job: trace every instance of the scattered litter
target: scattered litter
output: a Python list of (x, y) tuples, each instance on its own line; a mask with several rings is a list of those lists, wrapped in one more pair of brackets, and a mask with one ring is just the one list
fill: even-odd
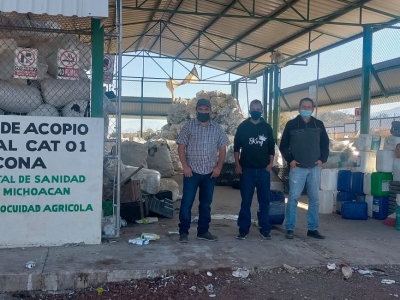
[(199, 217), (197, 216), (193, 218), (191, 222), (192, 223), (198, 223)]
[(216, 297), (216, 294), (209, 294), (209, 297), (213, 298)]
[(144, 218), (140, 220), (135, 220), (136, 223), (143, 224), (149, 224), (156, 223), (158, 222), (158, 218), (156, 217), (146, 217), (148, 218)]
[(328, 269), (331, 270), (335, 270), (336, 268), (336, 264), (334, 263), (328, 263), (327, 266)]
[(381, 283), (386, 284), (394, 284), (397, 282), (395, 280), (387, 279), (382, 279)]
[(209, 284), (203, 287), (205, 288), (207, 292), (212, 293), (214, 292), (214, 288), (212, 284)]
[(135, 239), (129, 239), (128, 243), (130, 243), (136, 245), (145, 245), (149, 244), (149, 240), (147, 239), (137, 238), (133, 238)]
[(349, 279), (351, 277), (353, 273), (353, 269), (349, 266), (346, 264), (341, 264), (340, 267), (342, 271), (342, 273), (345, 278), (345, 279)]
[(193, 287), (188, 288), (194, 292), (198, 291), (197, 290), (196, 286), (191, 286)]
[(373, 271), (365, 269), (358, 269), (357, 272), (362, 275), (372, 275), (373, 273)]
[(168, 231), (168, 235), (179, 235), (179, 232), (177, 231)]
[(207, 273), (207, 277), (208, 276), (210, 277), (214, 275), (212, 273), (208, 271)]
[(28, 261), (26, 264), (26, 268), (31, 269), (33, 269), (36, 265), (37, 264), (33, 261)]
[(383, 270), (375, 268), (371, 268), (370, 270), (375, 274), (378, 275), (386, 275), (386, 272)]
[(234, 277), (241, 278), (247, 278), (249, 276), (250, 272), (248, 269), (242, 268), (238, 268), (237, 270), (232, 272), (232, 274)]
[(100, 296), (102, 294), (104, 290), (102, 289), (104, 288), (99, 287), (101, 288), (97, 288), (97, 292)]
[(283, 264), (283, 268), (288, 272), (292, 274), (294, 273), (298, 273), (297, 274), (302, 272), (302, 271), (296, 268), (286, 264)]
[(141, 235), (141, 239), (154, 240), (159, 240), (160, 238), (160, 236), (156, 234), (150, 233), (142, 233)]
[(128, 226), (127, 225), (127, 221), (121, 218), (120, 220), (120, 224), (121, 228), (124, 227)]
[(394, 297), (399, 297), (398, 294), (393, 294)]
[(211, 219), (216, 220), (231, 220), (236, 221), (238, 219), (238, 215), (226, 214), (212, 214), (211, 217)]

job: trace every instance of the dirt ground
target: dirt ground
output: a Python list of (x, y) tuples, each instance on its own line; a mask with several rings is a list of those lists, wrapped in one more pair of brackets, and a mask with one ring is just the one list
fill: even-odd
[[(202, 299), (214, 298), (226, 300), (231, 299), (263, 299), (267, 300), (290, 299), (355, 299), (376, 299), (380, 300), (400, 298), (400, 266), (375, 266), (368, 269), (377, 271), (371, 276), (360, 275), (356, 269), (349, 279), (345, 280), (340, 269), (331, 272), (325, 267), (288, 270), (283, 267), (269, 270), (252, 270), (247, 278), (238, 278), (234, 277), (231, 270), (219, 270), (195, 274), (169, 274), (160, 278), (131, 281), (105, 285), (101, 287), (92, 287), (86, 290), (71, 292), (64, 292), (60, 294), (50, 294), (41, 292), (36, 294), (22, 293), (8, 294), (6, 299), (31, 299), (54, 300), (89, 300), (93, 299), (100, 300), (119, 299), (117, 300), (149, 299), (153, 300)], [(381, 279), (389, 279), (396, 280), (395, 284), (383, 284)], [(361, 269), (367, 269), (364, 265)], [(99, 288), (104, 290), (99, 292)]]

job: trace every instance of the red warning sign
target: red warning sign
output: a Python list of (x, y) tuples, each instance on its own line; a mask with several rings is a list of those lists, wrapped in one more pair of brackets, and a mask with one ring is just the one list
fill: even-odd
[(37, 79), (37, 49), (27, 48), (17, 48), (14, 53), (15, 53), (14, 64), (14, 78), (27, 79)]
[(58, 51), (57, 62), (58, 70), (57, 79), (78, 80), (79, 78), (79, 51), (77, 50), (67, 50), (59, 49)]
[(113, 82), (114, 61), (114, 57), (109, 54), (105, 54), (103, 60), (103, 83), (110, 84), (114, 83)]

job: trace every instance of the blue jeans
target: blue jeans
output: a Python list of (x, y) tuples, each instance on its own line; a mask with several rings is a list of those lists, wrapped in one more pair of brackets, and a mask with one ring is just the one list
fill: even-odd
[(191, 222), (191, 211), (198, 188), (199, 190), (199, 215), (197, 233), (199, 235), (206, 233), (209, 229), (209, 225), (211, 221), (211, 206), (215, 183), (215, 178), (211, 178), (212, 173), (204, 175), (192, 172), (193, 177), (183, 177), (183, 195), (182, 197), (179, 215), (179, 234), (188, 234)]
[(307, 182), (307, 193), (309, 200), (307, 215), (308, 230), (317, 230), (319, 225), (319, 203), (318, 192), (320, 184), (320, 180), (321, 168), (317, 166), (312, 168), (301, 168), (297, 167), (290, 170), (289, 176), (290, 186), (289, 194), (286, 212), (286, 222), (285, 224), (286, 230), (294, 230), (297, 219), (297, 209), (298, 201), (301, 195), (305, 185)]
[(270, 173), (264, 168), (257, 169), (255, 168), (243, 168), (240, 178), (240, 189), (242, 200), (237, 223), (240, 231), (238, 232), (248, 234), (251, 226), (251, 212), (250, 210), (255, 188), (257, 188), (257, 197), (259, 205), (258, 220), (261, 233), (270, 233), (271, 227), (269, 220), (270, 188)]

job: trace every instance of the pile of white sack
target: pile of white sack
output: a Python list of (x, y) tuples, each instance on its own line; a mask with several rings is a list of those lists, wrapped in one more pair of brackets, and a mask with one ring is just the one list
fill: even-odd
[(182, 167), (178, 155), (177, 146), (175, 142), (181, 129), (186, 122), (196, 117), (196, 104), (199, 99), (204, 98), (210, 100), (212, 108), (211, 118), (221, 126), (231, 142), (227, 149), (226, 163), (234, 163), (233, 148), (233, 137), (240, 123), (245, 120), (238, 102), (232, 95), (223, 93), (219, 91), (201, 91), (196, 94), (196, 97), (190, 100), (180, 98), (175, 100), (175, 101), (170, 107), (167, 119), (168, 124), (167, 124), (161, 128), (161, 137), (168, 140), (168, 143), (170, 147), (171, 157), (175, 171), (181, 171)]
[[(0, 32), (0, 109), (6, 114), (11, 114), (35, 116), (50, 116), (83, 117), (89, 113), (90, 90), (90, 81), (86, 73), (91, 69), (91, 46), (84, 43), (75, 35), (43, 31), (46, 30), (63, 29), (61, 25), (55, 22), (31, 20), (21, 15), (16, 18), (2, 16), (2, 22), (17, 27), (23, 26), (25, 30), (4, 31)], [(37, 80), (14, 78), (14, 68), (15, 50), (19, 47), (37, 49)], [(57, 54), (59, 49), (79, 51), (79, 80), (57, 79)]]

